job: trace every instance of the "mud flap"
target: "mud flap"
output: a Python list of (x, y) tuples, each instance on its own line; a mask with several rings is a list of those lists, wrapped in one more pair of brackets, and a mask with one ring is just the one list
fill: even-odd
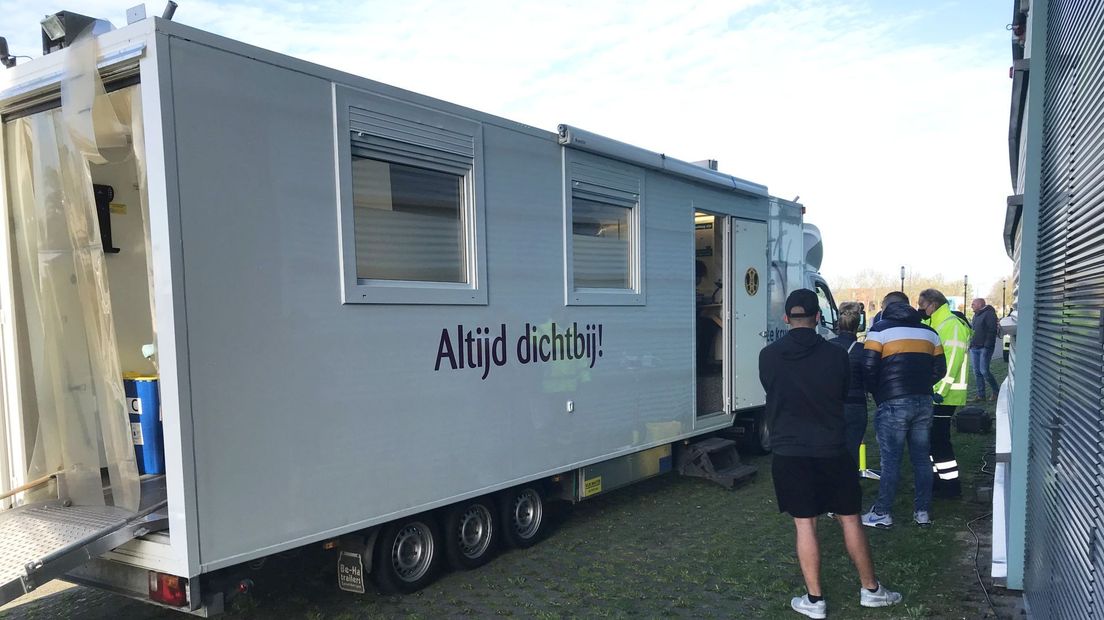
[(365, 594), (365, 575), (372, 571), (372, 560), (374, 547), (379, 531), (379, 527), (373, 527), (368, 530), (343, 536), (339, 539), (338, 554), (337, 579), (339, 588), (344, 591), (360, 594)]
[(339, 555), (337, 571), (338, 585), (341, 590), (359, 594), (365, 594), (365, 574), (362, 554), (354, 551), (341, 550)]

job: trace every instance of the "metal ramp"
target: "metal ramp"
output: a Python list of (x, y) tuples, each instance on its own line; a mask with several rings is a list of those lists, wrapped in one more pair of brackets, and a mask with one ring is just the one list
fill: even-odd
[(162, 501), (137, 513), (111, 506), (66, 506), (60, 500), (18, 507), (0, 513), (0, 605), (7, 603), (66, 573), (84, 563), (133, 539), (167, 527), (167, 517), (155, 512), (166, 505)]

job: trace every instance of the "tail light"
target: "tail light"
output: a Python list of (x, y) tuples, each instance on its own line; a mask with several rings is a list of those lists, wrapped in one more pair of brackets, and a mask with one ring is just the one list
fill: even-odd
[(149, 571), (149, 598), (153, 601), (176, 607), (186, 606), (188, 602), (188, 579), (159, 572)]

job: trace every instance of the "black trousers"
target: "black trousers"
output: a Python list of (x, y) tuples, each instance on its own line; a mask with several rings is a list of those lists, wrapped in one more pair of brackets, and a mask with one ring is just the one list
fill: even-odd
[(930, 437), (930, 454), (933, 464), (933, 496), (941, 498), (952, 498), (961, 496), (961, 485), (959, 475), (959, 470), (950, 436), (951, 422), (956, 407), (949, 405), (935, 405), (933, 413), (933, 422)]

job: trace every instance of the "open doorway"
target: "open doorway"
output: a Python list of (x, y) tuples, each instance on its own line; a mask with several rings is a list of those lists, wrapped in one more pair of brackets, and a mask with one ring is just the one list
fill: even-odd
[(694, 214), (695, 238), (695, 304), (694, 308), (696, 411), (698, 417), (724, 412), (724, 377), (727, 353), (725, 312), (726, 252), (725, 217), (697, 210)]
[[(3, 126), (9, 235), (2, 247), (9, 248), (10, 276), (4, 295), (13, 319), (5, 334), (5, 361), (14, 361), (19, 373), (7, 372), (8, 387), (18, 393), (18, 407), (8, 410), (8, 437), (4, 447), (15, 475), (35, 486), (18, 497), (23, 504), (58, 495), (78, 506), (112, 505), (134, 511), (139, 507), (143, 481), (135, 457), (148, 443), (139, 429), (123, 376), (151, 378), (156, 374), (148, 213), (146, 193), (140, 86), (132, 85), (105, 93), (101, 89), (90, 106), (57, 107), (5, 120)], [(42, 487), (32, 481), (52, 479), (58, 482)]]

